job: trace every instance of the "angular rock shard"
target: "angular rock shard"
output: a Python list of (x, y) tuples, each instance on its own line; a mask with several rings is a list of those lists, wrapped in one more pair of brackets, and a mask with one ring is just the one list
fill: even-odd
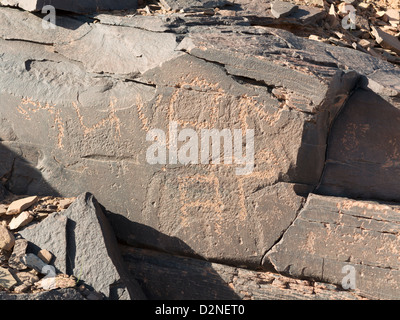
[(67, 229), (67, 273), (83, 279), (87, 285), (91, 286), (95, 290), (102, 293), (109, 299), (119, 299), (123, 300), (132, 299), (146, 299), (137, 283), (131, 277), (125, 269), (117, 244), (115, 236), (100, 206), (92, 194), (88, 193), (83, 193), (62, 214), (68, 218)]

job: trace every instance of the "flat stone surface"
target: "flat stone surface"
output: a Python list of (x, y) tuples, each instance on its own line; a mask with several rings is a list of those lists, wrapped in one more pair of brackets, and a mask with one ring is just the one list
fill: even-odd
[(48, 217), (32, 226), (30, 226), (19, 232), (23, 238), (30, 242), (29, 249), (33, 254), (38, 254), (41, 249), (49, 250), (54, 257), (53, 264), (59, 272), (66, 273), (67, 269), (67, 234), (66, 236), (67, 219), (65, 216), (59, 213), (49, 214)]
[(41, 11), (44, 6), (48, 5), (52, 5), (57, 9), (79, 13), (90, 13), (98, 11), (107, 10), (137, 9), (137, 0), (1, 0), (0, 4), (5, 5), (16, 6), (25, 10), (30, 11)]
[(352, 199), (314, 195), (310, 195), (305, 206), (293, 224), (286, 232), (280, 242), (269, 251), (264, 259), (264, 265), (272, 264), (278, 272), (282, 272), (291, 276), (308, 278), (340, 285), (348, 272), (343, 272), (343, 267), (354, 268), (355, 288), (369, 297), (381, 299), (398, 299), (400, 292), (400, 266), (398, 255), (400, 244), (398, 234), (400, 230), (400, 206), (396, 204), (367, 201), (357, 201)]

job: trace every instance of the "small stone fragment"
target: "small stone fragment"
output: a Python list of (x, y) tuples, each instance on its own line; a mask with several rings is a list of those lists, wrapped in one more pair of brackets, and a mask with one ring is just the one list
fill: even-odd
[(74, 200), (72, 199), (63, 199), (59, 201), (58, 206), (61, 209), (67, 209)]
[(400, 15), (400, 10), (392, 9), (388, 9), (385, 14), (387, 17), (388, 21), (391, 25), (395, 26), (399, 25)]
[(376, 40), (383, 48), (392, 50), (398, 54), (400, 54), (400, 41), (395, 37), (383, 31), (381, 28), (377, 27), (371, 26), (372, 30), (372, 34), (375, 38)]
[(39, 277), (31, 272), (27, 272), (23, 271), (21, 272), (17, 272), (15, 276), (17, 281), (20, 283), (24, 283), (28, 285), (31, 285), (38, 281), (39, 281)]
[(31, 215), (31, 213), (27, 211), (24, 211), (17, 216), (13, 218), (10, 222), (9, 226), (10, 230), (15, 230), (21, 227), (25, 226), (30, 223), (33, 219), (33, 215)]
[(39, 251), (37, 256), (47, 264), (51, 264), (50, 263), (53, 257), (52, 253), (51, 253), (47, 250), (45, 249), (43, 249)]
[(16, 284), (17, 284), (17, 282), (8, 269), (1, 267), (0, 268), (0, 287), (4, 288), (9, 289)]
[(59, 274), (59, 275), (52, 277), (45, 277), (38, 281), (35, 285), (38, 288), (46, 290), (50, 290), (66, 288), (75, 287), (76, 285), (76, 281), (75, 277), (66, 275), (67, 274)]
[(23, 270), (27, 268), (21, 261), (22, 257), (26, 254), (26, 250), (28, 246), (28, 241), (24, 239), (19, 239), (15, 241), (15, 243), (12, 254), (11, 255), (8, 262), (9, 266), (17, 270)]
[(38, 201), (38, 197), (36, 196), (32, 196), (30, 197), (29, 197), (17, 200), (12, 202), (9, 206), (6, 213), (8, 215), (14, 215), (20, 213), (34, 204)]
[(0, 226), (0, 249), (3, 250), (10, 251), (13, 247), (15, 242), (15, 238), (14, 236), (5, 226), (1, 225)]
[(288, 16), (298, 10), (298, 6), (293, 4), (289, 2), (277, 1), (275, 1), (271, 6), (271, 11), (272, 15), (276, 18), (280, 18)]
[(6, 214), (8, 206), (4, 204), (0, 204), (0, 216), (4, 215), (5, 214)]
[(18, 286), (14, 288), (14, 292), (17, 293), (24, 293), (28, 291), (30, 287), (28, 284), (22, 283), (24, 284), (18, 285)]

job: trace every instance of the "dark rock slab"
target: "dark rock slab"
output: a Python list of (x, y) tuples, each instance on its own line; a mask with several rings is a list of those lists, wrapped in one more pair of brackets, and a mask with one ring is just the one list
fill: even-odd
[(244, 299), (249, 300), (353, 300), (364, 299), (358, 292), (350, 292), (342, 290), (337, 286), (317, 282), (313, 283), (308, 281), (292, 279), (275, 273), (253, 271), (200, 260), (175, 256), (149, 250), (138, 249), (129, 247), (123, 247), (122, 252), (132, 274), (139, 279), (141, 285), (148, 298), (154, 300), (240, 300)]
[(0, 292), (0, 300), (47, 300), (51, 301), (58, 300), (86, 300), (76, 289), (72, 288), (67, 288), (65, 289), (59, 289), (30, 294), (26, 293), (20, 294), (11, 294)]
[(2, 0), (0, 4), (3, 5), (15, 6), (25, 10), (33, 12), (37, 11), (41, 11), (44, 6), (48, 5), (52, 5), (57, 9), (79, 13), (90, 13), (99, 11), (112, 10), (118, 10), (137, 9), (137, 0), (68, 0)]
[(368, 199), (379, 199), (389, 201), (400, 201), (400, 182), (398, 178), (400, 171), (400, 155), (398, 151), (400, 146), (400, 110), (380, 96), (369, 90), (359, 89), (353, 94), (336, 120), (329, 137), (327, 159), (322, 180), (317, 192), (323, 194)]
[(222, 7), (229, 3), (229, 1), (225, 0), (160, 0), (160, 2), (165, 9), (168, 10), (186, 10), (196, 8), (213, 8)]
[(264, 266), (272, 264), (277, 271), (291, 276), (308, 278), (336, 284), (342, 287), (342, 282), (349, 271), (343, 272), (343, 267), (354, 268), (354, 278), (355, 288), (367, 296), (380, 299), (398, 299), (400, 292), (400, 266), (398, 255), (400, 244), (398, 235), (400, 230), (400, 208), (398, 204), (367, 201), (358, 201), (346, 198), (310, 195), (305, 206), (293, 224), (284, 235), (280, 242), (269, 251), (263, 261)]
[(67, 273), (72, 274), (81, 279), (88, 285), (98, 292), (103, 293), (108, 299), (115, 300), (145, 299), (145, 297), (135, 281), (129, 275), (126, 271), (121, 257), (119, 251), (114, 233), (95, 198), (89, 193), (84, 193), (77, 198), (63, 214), (68, 219), (67, 228)]
[(39, 223), (34, 224), (36, 225), (26, 227), (26, 228), (18, 233), (29, 242), (29, 251), (37, 255), (41, 249), (45, 249), (52, 253), (53, 257), (51, 264), (54, 265), (57, 271), (65, 274), (67, 270), (67, 236), (66, 234), (67, 218), (58, 212), (50, 215)]

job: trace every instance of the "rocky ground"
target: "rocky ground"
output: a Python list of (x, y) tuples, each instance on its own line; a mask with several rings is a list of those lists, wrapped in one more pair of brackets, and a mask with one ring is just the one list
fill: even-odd
[[(58, 10), (56, 28), (44, 29), (38, 1), (0, 0), (0, 173), (3, 201), (0, 207), (1, 299), (116, 299), (397, 299), (400, 295), (400, 195), (400, 138), (399, 1), (354, 1), (354, 30), (345, 18), (352, 10), (341, 1), (274, 1), (226, 0), (96, 1), (102, 12), (93, 13), (89, 1), (52, 1)], [(171, 122), (199, 133), (203, 129), (254, 129), (254, 170), (246, 175), (236, 175), (236, 166), (210, 161), (204, 164), (152, 164), (147, 161), (148, 133), (154, 129), (168, 132)], [(343, 290), (344, 270), (354, 270), (355, 289)], [(52, 265), (57, 277), (47, 277)]]

